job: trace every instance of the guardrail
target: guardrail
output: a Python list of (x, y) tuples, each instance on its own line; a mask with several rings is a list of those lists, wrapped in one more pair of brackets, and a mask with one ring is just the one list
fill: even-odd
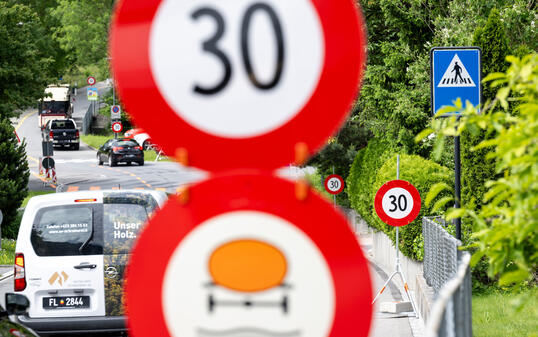
[(470, 254), (465, 253), (462, 257), (456, 276), (447, 283), (440, 291), (432, 309), (430, 318), (426, 327), (426, 337), (472, 337), (471, 286), (471, 281), (469, 264), (470, 260)]
[(437, 293), (456, 273), (458, 268), (458, 260), (460, 252), (457, 248), (462, 245), (461, 242), (448, 233), (443, 227), (445, 221), (440, 218), (432, 218), (424, 217), (423, 221), (424, 255), (424, 277), (429, 286), (433, 287)]
[(472, 337), (472, 313), (471, 309), (472, 289), (469, 262), (470, 264), (470, 253), (458, 250), (462, 243), (450, 235), (443, 227), (444, 221), (439, 218), (423, 218), (424, 256), (424, 277), (426, 281), (436, 292), (436, 300), (432, 308), (426, 329), (426, 337)]

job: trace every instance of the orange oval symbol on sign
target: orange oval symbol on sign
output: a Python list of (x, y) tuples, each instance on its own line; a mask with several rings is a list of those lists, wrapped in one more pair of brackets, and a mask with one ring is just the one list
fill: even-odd
[(272, 288), (281, 284), (287, 272), (287, 263), (284, 254), (275, 247), (262, 241), (252, 240), (238, 240), (226, 243), (215, 250), (212, 254), (209, 261), (209, 271), (215, 284), (234, 290), (244, 292), (257, 292)]

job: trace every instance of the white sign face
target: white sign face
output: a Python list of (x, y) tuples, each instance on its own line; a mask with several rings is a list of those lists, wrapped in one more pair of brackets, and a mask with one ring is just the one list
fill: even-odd
[(335, 192), (336, 192), (341, 189), (342, 184), (339, 178), (335, 177), (331, 178), (327, 181), (327, 187), (330, 191)]
[(382, 199), (382, 207), (384, 212), (389, 216), (394, 219), (400, 219), (404, 218), (410, 214), (413, 209), (414, 202), (411, 194), (405, 189), (399, 187), (395, 187), (388, 190), (384, 195)]
[[(164, 278), (161, 296), (166, 325), (171, 335), (184, 337), (223, 336), (299, 336), (320, 337), (329, 335), (334, 320), (335, 298), (332, 276), (324, 257), (315, 244), (307, 235), (285, 220), (270, 214), (253, 211), (235, 211), (211, 218), (198, 226), (182, 240), (170, 259)], [(264, 264), (255, 263), (260, 256), (264, 256)], [(256, 259), (248, 258), (256, 255)]]
[(322, 27), (316, 10), (310, 0), (297, 0), (291, 1), (267, 0), (262, 3), (252, 0), (223, 1), (219, 0), (184, 0), (180, 1), (164, 0), (159, 7), (153, 22), (150, 39), (150, 64), (157, 86), (168, 104), (180, 117), (196, 128), (214, 135), (229, 138), (255, 137), (279, 128), (293, 118), (309, 100), (317, 86), (324, 63), (325, 48)]

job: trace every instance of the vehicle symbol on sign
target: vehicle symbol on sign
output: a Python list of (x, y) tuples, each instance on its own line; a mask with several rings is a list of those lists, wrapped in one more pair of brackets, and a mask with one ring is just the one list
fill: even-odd
[[(209, 260), (209, 272), (213, 280), (206, 285), (210, 291), (208, 303), (209, 313), (214, 312), (217, 306), (243, 306), (247, 308), (262, 307), (281, 307), (284, 313), (288, 312), (289, 305), (287, 293), (291, 286), (283, 282), (287, 272), (287, 262), (283, 253), (277, 248), (265, 242), (251, 239), (244, 239), (229, 242), (214, 250)], [(220, 301), (215, 298), (213, 291), (215, 287), (224, 287), (243, 295), (243, 299)], [(256, 294), (277, 287), (283, 289), (284, 294), (282, 298), (274, 301), (266, 299), (257, 302), (254, 298)], [(241, 274), (241, 278), (237, 278), (237, 274)]]

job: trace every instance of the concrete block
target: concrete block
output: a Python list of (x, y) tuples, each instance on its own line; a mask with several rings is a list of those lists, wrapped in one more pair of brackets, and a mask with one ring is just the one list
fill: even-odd
[(391, 313), (393, 313), (412, 312), (413, 310), (411, 302), (405, 302), (401, 301), (403, 302), (382, 302), (380, 306), (380, 312)]

